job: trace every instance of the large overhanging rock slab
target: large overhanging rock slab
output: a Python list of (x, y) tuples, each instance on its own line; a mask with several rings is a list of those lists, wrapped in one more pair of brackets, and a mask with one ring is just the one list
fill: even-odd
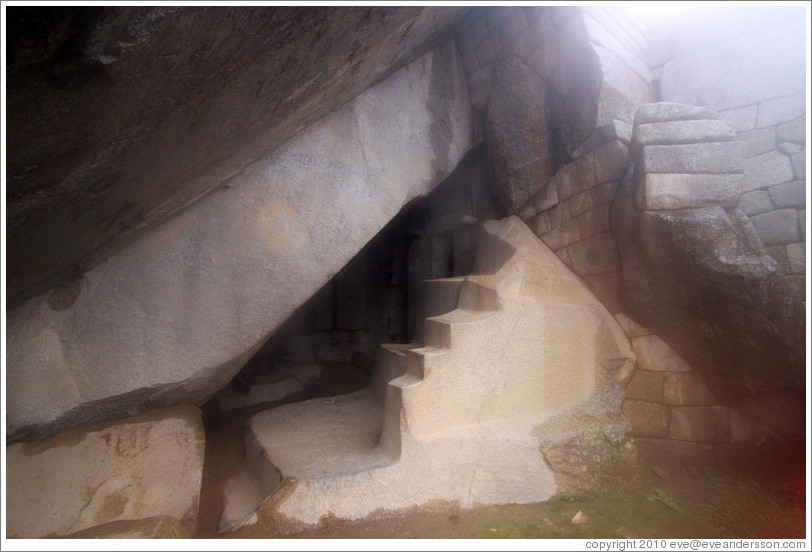
[(133, 538), (189, 536), (196, 528), (204, 455), (205, 439), (200, 410), (190, 405), (158, 410), (106, 424), (69, 430), (37, 443), (19, 443), (6, 448), (6, 506), (7, 534), (13, 538), (30, 538), (72, 536), (83, 538), (127, 536)]
[(152, 6), (65, 7), (15, 6), (8, 10), (8, 129), (7, 140), (8, 260), (8, 302), (12, 308), (59, 284), (76, 278), (137, 237), (216, 187), (227, 183), (253, 162), (264, 157), (312, 123), (331, 112), (424, 53), (434, 39), (447, 31), (465, 7), (210, 6), (206, 7)]
[(334, 274), (410, 200), (427, 192), (446, 177), (474, 144), (475, 136), (466, 84), (454, 43), (446, 42), (300, 133), (270, 156), (246, 168), (224, 186), (87, 273), (75, 287), (39, 296), (8, 313), (7, 424), (9, 439), (36, 438), (78, 424), (122, 416), (144, 408), (188, 402), (200, 403), (226, 384), (272, 331)]

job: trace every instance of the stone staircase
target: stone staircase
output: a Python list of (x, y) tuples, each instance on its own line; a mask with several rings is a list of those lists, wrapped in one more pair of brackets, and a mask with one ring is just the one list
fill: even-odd
[(454, 502), (465, 509), (479, 505), (545, 501), (558, 492), (555, 475), (542, 453), (542, 442), (567, 430), (567, 419), (576, 419), (588, 410), (591, 425), (613, 424), (622, 399), (615, 380), (616, 372), (635, 359), (628, 342), (612, 317), (577, 277), (516, 217), (484, 223), (479, 239), (473, 276), (426, 281), (418, 309), (422, 323), (415, 331), (415, 343), (382, 345), (371, 387), (354, 393), (281, 406), (255, 415), (248, 423), (245, 438), (247, 465), (267, 499), (255, 514), (243, 520), (243, 526), (274, 515), (307, 524), (316, 524), (324, 515), (356, 520), (377, 511), (393, 510), (440, 501)]

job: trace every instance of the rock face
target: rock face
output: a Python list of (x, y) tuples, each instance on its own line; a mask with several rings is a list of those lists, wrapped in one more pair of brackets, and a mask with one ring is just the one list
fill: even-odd
[(420, 342), (385, 346), (370, 388), (345, 395), (284, 405), (255, 415), (247, 424), (245, 442), (248, 467), (268, 498), (246, 524), (279, 520), (315, 525), (325, 516), (356, 520), (372, 513), (444, 501), (468, 508), (484, 505), (535, 502), (550, 499), (556, 492), (598, 489), (630, 474), (635, 457), (627, 423), (619, 413), (622, 397), (616, 378), (634, 364), (634, 353), (621, 328), (585, 285), (516, 216), (486, 223), (477, 237), (474, 275), (426, 281), (426, 312), (439, 314), (424, 318)]
[[(803, 429), (804, 349), (805, 324), (803, 303), (783, 276), (778, 265), (766, 253), (746, 215), (738, 210), (712, 206), (705, 194), (708, 187), (704, 176), (693, 182), (695, 157), (683, 159), (682, 155), (653, 150), (650, 165), (636, 163), (635, 174), (625, 176), (613, 206), (612, 226), (622, 261), (621, 298), (626, 313), (668, 341), (690, 365), (700, 372), (713, 394), (722, 404), (739, 408), (769, 434), (791, 434)], [(654, 108), (644, 105), (638, 113), (638, 121), (660, 125), (697, 119), (688, 107), (660, 106), (656, 122), (643, 117)], [(684, 181), (679, 194), (655, 181), (653, 185), (645, 168), (660, 166), (681, 174), (673, 178)], [(717, 156), (708, 155), (702, 172), (729, 172), (732, 156), (723, 154), (723, 148), (716, 148)], [(735, 192), (731, 190), (716, 202), (727, 207), (734, 202)], [(637, 143), (631, 154), (639, 158), (648, 147)]]
[(275, 328), (344, 264), (411, 199), (427, 192), (446, 177), (475, 142), (466, 84), (453, 42), (446, 42), (299, 134), (271, 156), (245, 168), (228, 183), (87, 273), (77, 285), (39, 296), (8, 313), (8, 438), (37, 438), (66, 427), (124, 415), (143, 408), (202, 401), (226, 384)]
[(11, 538), (34, 538), (72, 535), (78, 538), (113, 537), (120, 534), (132, 538), (189, 536), (196, 527), (202, 474), (205, 439), (200, 410), (190, 405), (152, 412), (102, 425), (70, 430), (35, 444), (21, 443), (7, 447), (7, 532)]
[(455, 21), (462, 8), (390, 7), (134, 7), (74, 8), (12, 7), (8, 14), (9, 48), (8, 71), (8, 300), (11, 307), (81, 275), (127, 243), (219, 185), (231, 182), (252, 162), (261, 159), (306, 127), (425, 52), (425, 44)]
[(491, 185), (498, 200), (506, 213), (515, 213), (549, 178), (554, 171), (549, 144), (547, 123), (545, 119), (544, 89), (533, 70), (517, 57), (511, 57), (497, 65), (491, 88), (486, 118), (486, 138)]

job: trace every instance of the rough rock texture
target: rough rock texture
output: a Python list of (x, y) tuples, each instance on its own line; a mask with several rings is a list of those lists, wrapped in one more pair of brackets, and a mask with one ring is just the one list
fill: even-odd
[(202, 474), (205, 439), (200, 410), (189, 405), (147, 413), (102, 425), (70, 430), (34, 444), (20, 443), (7, 447), (6, 463), (7, 491), (7, 532), (11, 538), (34, 538), (71, 535), (78, 538), (112, 537), (119, 532), (132, 538), (186, 536), (195, 531)]
[(8, 207), (8, 302), (12, 307), (52, 287), (78, 277), (127, 242), (216, 187), (233, 182), (252, 161), (263, 158), (315, 120), (331, 112), (417, 56), (424, 45), (454, 22), (463, 10), (453, 7), (138, 7), (75, 8), (11, 7), (8, 11), (7, 135)]
[(544, 89), (533, 70), (517, 57), (511, 57), (496, 66), (487, 109), (485, 128), (489, 167), (494, 193), (506, 213), (515, 213), (549, 178), (555, 170), (550, 153), (548, 130), (545, 112)]
[(226, 384), (277, 326), (332, 276), (410, 200), (429, 191), (453, 170), (475, 139), (466, 84), (453, 42), (448, 41), (313, 125), (260, 162), (250, 165), (224, 186), (133, 243), (85, 275), (75, 286), (39, 296), (8, 313), (8, 435), (11, 439), (39, 437), (66, 427), (119, 416), (145, 408), (189, 402), (200, 403)]
[[(620, 414), (621, 394), (616, 377), (634, 363), (634, 352), (618, 324), (582, 282), (515, 216), (499, 221), (487, 221), (478, 237), (474, 275), (427, 282), (444, 305), (449, 287), (456, 285), (456, 309), (424, 319), (421, 343), (387, 346), (370, 388), (352, 394), (286, 405), (257, 414), (246, 425), (246, 457), (255, 477), (271, 495), (247, 523), (265, 523), (269, 516), (313, 525), (326, 515), (357, 520), (377, 510), (393, 510), (440, 501), (455, 502), (463, 508), (492, 504), (537, 502), (574, 488), (594, 491), (630, 472), (635, 457), (627, 423)], [(427, 312), (436, 312), (437, 305), (427, 299)], [(584, 478), (583, 470), (596, 470)]]
[(803, 409), (798, 407), (804, 388), (804, 346), (805, 324), (803, 304), (761, 245), (750, 222), (741, 211), (711, 207), (673, 211), (637, 211), (634, 206), (633, 178), (627, 175), (620, 186), (612, 211), (612, 227), (622, 261), (621, 297), (625, 312), (668, 341), (690, 365), (701, 373), (712, 393), (722, 404), (739, 407), (756, 422), (779, 433), (793, 433), (802, 428)]

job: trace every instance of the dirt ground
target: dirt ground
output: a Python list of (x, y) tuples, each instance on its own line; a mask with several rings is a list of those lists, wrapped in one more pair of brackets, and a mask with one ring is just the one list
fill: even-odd
[[(217, 524), (222, 507), (221, 494), (225, 481), (243, 467), (242, 427), (253, 414), (274, 405), (267, 404), (218, 415), (210, 408), (204, 409), (207, 439), (197, 538), (374, 539), (515, 539), (650, 538), (805, 538), (807, 501), (805, 444), (799, 443), (779, 448), (767, 445), (752, 450), (747, 455), (720, 460), (711, 465), (689, 465), (665, 458), (640, 460), (637, 483), (625, 491), (593, 496), (579, 496), (568, 493), (544, 503), (487, 507), (463, 511), (448, 503), (389, 514), (385, 517), (355, 521), (326, 519), (319, 527), (295, 533), (281, 533), (276, 530), (253, 526), (229, 534), (217, 535)], [(321, 396), (348, 392), (358, 387), (362, 380), (321, 380), (308, 396)], [(579, 511), (587, 518), (585, 523), (573, 525), (572, 520)], [(290, 397), (285, 403), (306, 397)]]

